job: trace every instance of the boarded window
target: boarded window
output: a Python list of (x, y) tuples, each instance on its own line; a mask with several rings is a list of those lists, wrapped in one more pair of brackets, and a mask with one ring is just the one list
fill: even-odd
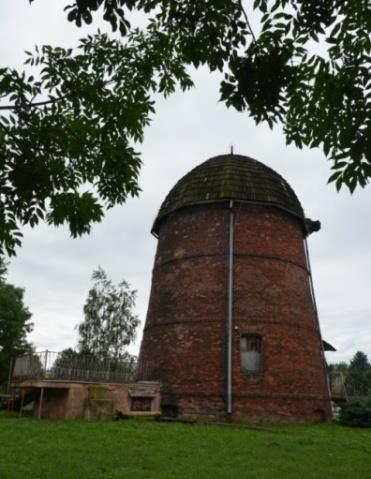
[(241, 360), (241, 370), (245, 373), (254, 375), (262, 373), (262, 353), (261, 355), (262, 339), (260, 335), (254, 335), (250, 334), (241, 336), (240, 344)]
[(133, 397), (131, 400), (131, 411), (151, 411), (152, 399), (152, 397)]

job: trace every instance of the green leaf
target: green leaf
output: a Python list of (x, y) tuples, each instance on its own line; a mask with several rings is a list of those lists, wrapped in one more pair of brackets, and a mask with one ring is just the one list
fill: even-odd
[(328, 180), (328, 183), (335, 182), (333, 181), (337, 180), (342, 173), (338, 171), (338, 172), (333, 173)]

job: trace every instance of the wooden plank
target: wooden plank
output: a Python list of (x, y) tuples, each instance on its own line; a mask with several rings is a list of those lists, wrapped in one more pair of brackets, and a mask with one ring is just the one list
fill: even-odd
[(40, 393), (39, 403), (38, 414), (38, 419), (41, 419), (42, 411), (42, 406), (44, 393), (44, 389), (42, 386)]

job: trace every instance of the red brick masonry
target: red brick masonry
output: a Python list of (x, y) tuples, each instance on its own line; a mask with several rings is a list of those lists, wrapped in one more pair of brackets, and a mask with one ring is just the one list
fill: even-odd
[[(231, 420), (242, 421), (308, 421), (329, 420), (331, 411), (321, 347), (321, 338), (309, 286), (309, 277), (304, 250), (302, 222), (292, 215), (273, 207), (235, 203), (233, 294), (233, 412)], [(150, 300), (140, 355), (140, 363), (157, 361), (158, 369), (144, 379), (160, 380), (162, 384), (162, 405), (164, 411), (182, 416), (201, 416), (205, 418), (226, 418), (226, 389), (227, 359), (226, 346), (229, 212), (228, 203), (213, 203), (180, 209), (165, 218), (160, 225), (158, 246), (154, 265)], [(251, 377), (242, 372), (240, 366), (240, 337), (244, 334), (257, 334), (262, 336), (263, 373), (259, 376)]]

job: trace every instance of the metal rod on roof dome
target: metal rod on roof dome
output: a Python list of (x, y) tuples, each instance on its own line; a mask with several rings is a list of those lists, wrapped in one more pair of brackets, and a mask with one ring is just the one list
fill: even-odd
[(227, 326), (227, 410), (228, 414), (232, 414), (232, 341), (233, 305), (233, 251), (234, 229), (234, 224), (233, 201), (231, 200), (229, 204), (230, 209), (229, 220), (229, 250), (228, 273), (228, 303)]

